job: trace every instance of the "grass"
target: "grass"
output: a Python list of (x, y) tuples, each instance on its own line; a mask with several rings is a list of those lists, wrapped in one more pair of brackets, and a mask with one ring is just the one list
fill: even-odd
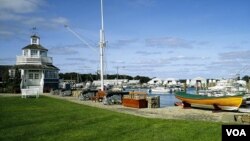
[(6, 141), (11, 140), (22, 140), (27, 141), (31, 140), (62, 141), (72, 141), (76, 140), (87, 141), (179, 141), (183, 140), (188, 141), (188, 140), (195, 141), (217, 141), (221, 140), (221, 123), (193, 121), (178, 120), (152, 119), (134, 116), (86, 106), (57, 99), (42, 96), (37, 99), (33, 98), (22, 99), (19, 97), (0, 97), (0, 140)]

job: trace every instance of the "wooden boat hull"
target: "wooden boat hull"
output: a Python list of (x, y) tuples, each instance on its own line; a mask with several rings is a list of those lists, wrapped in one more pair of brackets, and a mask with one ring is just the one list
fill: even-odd
[(217, 109), (233, 111), (235, 110), (237, 111), (241, 105), (243, 100), (243, 95), (228, 96), (216, 97), (212, 97), (197, 95), (187, 94), (183, 92), (176, 92), (175, 95), (176, 98), (180, 100), (184, 103), (190, 104), (190, 106), (195, 107), (213, 109)]

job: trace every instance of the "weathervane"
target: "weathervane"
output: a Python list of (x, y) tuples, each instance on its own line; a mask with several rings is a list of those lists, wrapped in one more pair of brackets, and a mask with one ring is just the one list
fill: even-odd
[(37, 29), (38, 28), (34, 27), (32, 29), (32, 34), (35, 35), (37, 34)]

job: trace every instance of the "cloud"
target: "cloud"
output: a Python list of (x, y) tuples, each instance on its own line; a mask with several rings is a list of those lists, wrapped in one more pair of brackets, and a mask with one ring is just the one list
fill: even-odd
[(52, 17), (49, 15), (43, 16), (39, 16), (39, 12), (46, 4), (47, 3), (43, 0), (10, 0), (12, 1), (6, 0), (0, 0), (0, 17), (1, 27), (5, 27), (6, 28), (1, 28), (1, 32), (0, 35), (8, 35), (3, 37), (5, 38), (9, 38), (12, 36), (21, 36), (21, 34), (25, 32), (23, 30), (29, 29), (33, 27), (43, 28), (48, 29), (56, 29), (59, 27), (63, 27), (64, 24), (68, 24), (68, 20), (66, 18), (62, 17)]
[(172, 61), (185, 60), (189, 61), (196, 60), (205, 60), (210, 58), (208, 57), (198, 57), (188, 56), (178, 55), (180, 56), (171, 57), (168, 59)]
[(26, 20), (21, 21), (20, 22), (31, 27), (36, 26), (41, 27), (52, 28), (63, 27), (63, 25), (68, 24), (68, 20), (65, 18), (61, 17), (57, 17), (49, 19), (42, 17), (37, 17), (29, 18), (25, 17), (26, 18), (22, 18)]
[(234, 51), (230, 52), (220, 53), (219, 56), (220, 59), (225, 60), (236, 60), (234, 59), (248, 60), (250, 59), (250, 55), (248, 54), (250, 54), (250, 50), (245, 50), (247, 51), (238, 51), (232, 52)]
[(146, 46), (155, 47), (163, 47), (178, 48), (193, 48), (192, 42), (190, 41), (185, 40), (185, 39), (174, 37), (164, 37), (160, 38), (155, 38), (147, 39), (145, 40)]
[(88, 73), (95, 73), (95, 72), (97, 68), (98, 67), (94, 64), (99, 64), (95, 62), (97, 62), (97, 60), (94, 60), (82, 58), (77, 57), (75, 58), (66, 58), (66, 62), (65, 60), (64, 63), (59, 63), (55, 64), (56, 66), (60, 68), (60, 72), (71, 72)]
[(123, 39), (117, 40), (114, 42), (110, 43), (111, 47), (114, 48), (118, 48), (126, 46), (124, 47), (126, 47), (130, 45), (138, 42), (140, 40), (133, 38), (135, 39)]
[(195, 67), (199, 67), (206, 66), (206, 64), (196, 63), (185, 63), (183, 64), (175, 64), (175, 66), (182, 66)]
[(66, 58), (66, 60), (70, 61), (74, 61), (75, 63), (75, 61), (87, 63), (94, 64), (99, 63), (99, 60), (92, 59), (86, 58), (74, 57), (76, 58)]
[(126, 62), (122, 60), (112, 60), (111, 63), (114, 64), (125, 64)]
[(219, 68), (224, 67), (236, 67), (234, 66), (239, 65), (236, 60), (225, 60), (223, 61), (217, 61), (211, 62), (210, 66), (208, 67), (213, 67), (218, 66)]
[(73, 48), (65, 47), (53, 47), (50, 49), (50, 53), (56, 55), (67, 55), (78, 54), (78, 51), (74, 50)]
[(62, 17), (58, 17), (51, 19), (51, 23), (55, 24), (56, 25), (67, 25), (68, 24), (68, 20), (66, 18)]
[(12, 13), (5, 11), (1, 11), (0, 9), (0, 21), (9, 21), (10, 20), (15, 21), (19, 21), (25, 18), (24, 17), (24, 16), (14, 13)]
[(198, 44), (196, 45), (201, 45), (202, 46), (211, 44), (211, 42), (209, 41), (201, 41), (197, 42), (199, 41), (194, 41), (194, 43)]
[(85, 58), (81, 58), (77, 57), (79, 58), (66, 58), (67, 60), (74, 61), (86, 61), (86, 59)]
[(137, 6), (144, 7), (150, 7), (154, 5), (155, 5), (156, 1), (154, 0), (131, 0), (127, 1), (130, 2), (128, 3), (134, 7), (139, 7)]
[(135, 61), (132, 63), (131, 64), (135, 65), (142, 67), (152, 67), (150, 68), (155, 67), (161, 67), (165, 65), (167, 65), (171, 63), (168, 58), (162, 58), (158, 59), (143, 59), (136, 61)]
[(4, 36), (9, 36), (13, 35), (13, 33), (9, 31), (0, 31), (0, 36), (6, 37)]
[(0, 11), (7, 11), (11, 13), (30, 13), (36, 10), (42, 5), (44, 4), (44, 1), (42, 0), (10, 0), (12, 1), (8, 0), (1, 0), (0, 3)]
[[(180, 55), (180, 56), (169, 57), (165, 58), (151, 58), (149, 59), (143, 58), (139, 60), (131, 62), (130, 64), (136, 65), (142, 67), (164, 67), (169, 65), (174, 66), (190, 66), (194, 67), (204, 66), (204, 64), (197, 63), (197, 60), (206, 60), (209, 58), (207, 57), (200, 57), (184, 56)], [(186, 63), (188, 62), (195, 62), (193, 63)], [(179, 61), (181, 62), (176, 62)]]
[(157, 52), (151, 51), (153, 52), (145, 51), (138, 51), (134, 53), (137, 53), (135, 54), (144, 55), (156, 55), (163, 54), (161, 52)]
[(232, 74), (236, 74), (242, 71), (244, 67), (244, 65), (235, 60), (223, 60), (221, 61), (216, 61), (212, 62), (205, 67), (210, 73), (211, 74), (215, 76), (223, 77), (227, 77)]

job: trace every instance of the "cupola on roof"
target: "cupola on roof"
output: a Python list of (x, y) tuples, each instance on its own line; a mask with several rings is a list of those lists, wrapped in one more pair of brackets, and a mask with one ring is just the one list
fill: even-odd
[(45, 48), (41, 45), (40, 44), (40, 37), (35, 34), (31, 36), (30, 45), (28, 45), (22, 48), (23, 50), (26, 49), (30, 49), (43, 50), (47, 51), (49, 50)]

